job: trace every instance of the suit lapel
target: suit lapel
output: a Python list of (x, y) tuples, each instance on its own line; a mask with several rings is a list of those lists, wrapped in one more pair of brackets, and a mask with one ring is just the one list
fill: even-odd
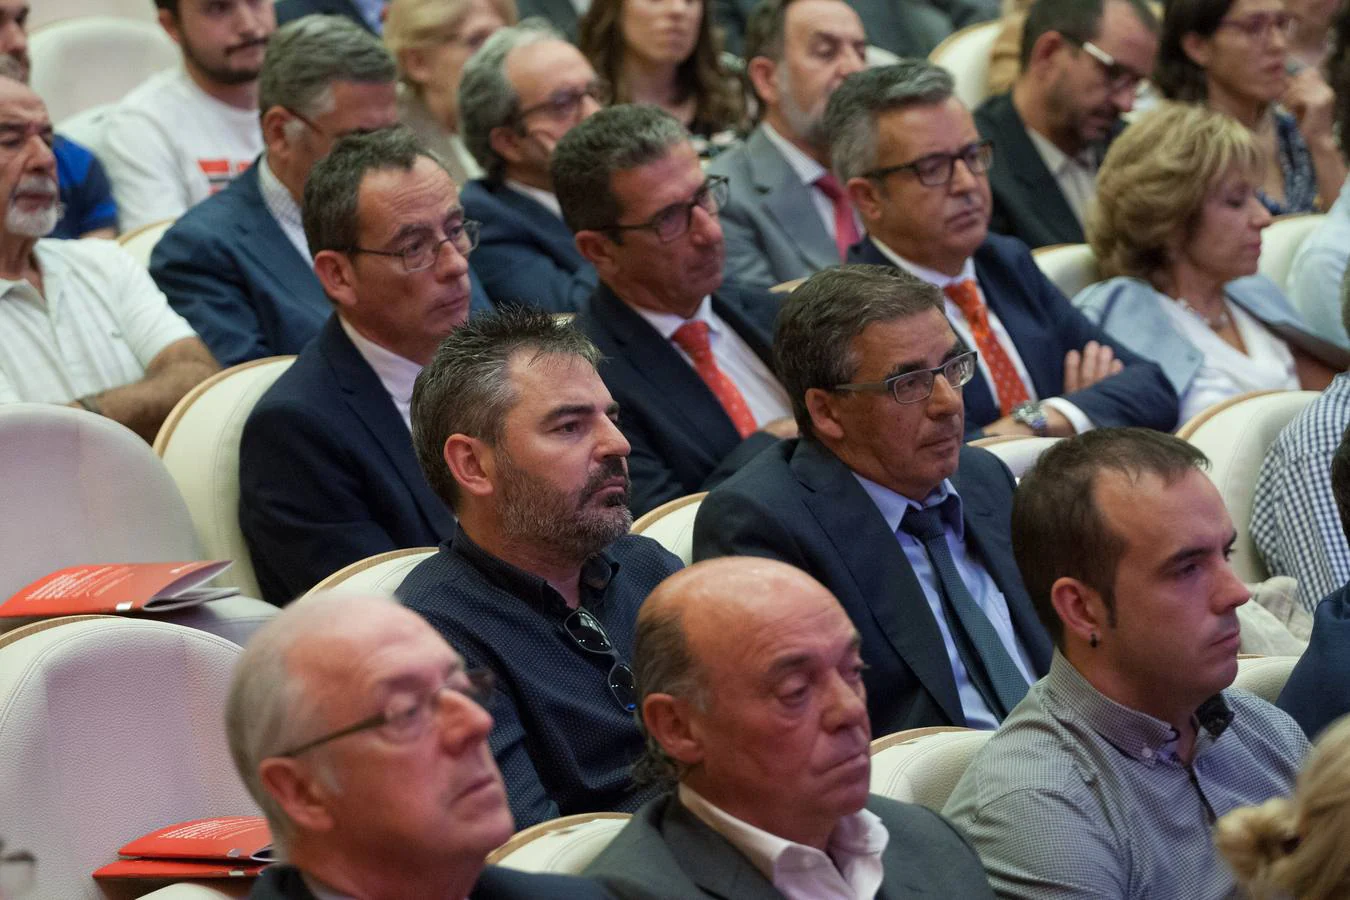
[(296, 249), (267, 208), (258, 185), (258, 167), (265, 162), (260, 156), (251, 167), (238, 178), (242, 202), (235, 207), (232, 226), (247, 238), (240, 244), (258, 266), (268, 271), (290, 291), (297, 300), (316, 293), (322, 298), (322, 290), (311, 265)]
[(732, 298), (736, 296), (725, 290), (712, 295), (712, 309), (750, 348), (771, 371), (777, 374), (772, 351), (772, 333), (750, 318), (744, 308)]
[(739, 850), (687, 810), (673, 795), (668, 802), (662, 824), (662, 834), (671, 852), (686, 874), (706, 893), (724, 900), (782, 900), (782, 896)]
[(1028, 134), (1026, 128), (1008, 94), (1003, 99), (998, 115), (1004, 122), (999, 134), (999, 152), (1009, 170), (1026, 188), (1028, 197), (1035, 198), (1038, 215), (1064, 243), (1078, 243), (1082, 241), (1082, 228), (1065, 199), (1062, 191)]
[(747, 138), (746, 159), (751, 162), (755, 191), (762, 195), (765, 208), (778, 224), (784, 234), (796, 247), (812, 271), (838, 264), (839, 260), (835, 243), (824, 226), (810, 196), (810, 188), (802, 184), (799, 177), (760, 127)]

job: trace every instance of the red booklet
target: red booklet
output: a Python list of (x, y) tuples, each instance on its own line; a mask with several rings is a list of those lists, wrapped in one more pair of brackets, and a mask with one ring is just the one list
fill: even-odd
[(242, 878), (254, 878), (269, 864), (258, 862), (241, 862), (168, 859), (140, 859), (123, 859), (104, 866), (94, 872), (93, 877), (97, 879), (128, 879), (173, 880)]
[(272, 860), (270, 832), (264, 818), (257, 816), (236, 816), (204, 819), (180, 823), (156, 830), (125, 845), (118, 852), (123, 858), (94, 872), (94, 878), (133, 878), (144, 879), (253, 877)]
[(159, 612), (185, 607), (238, 594), (237, 588), (208, 588), (200, 586), (229, 567), (230, 561), (96, 564), (66, 567), (29, 584), (0, 605), (0, 617), (33, 617), (138, 611)]

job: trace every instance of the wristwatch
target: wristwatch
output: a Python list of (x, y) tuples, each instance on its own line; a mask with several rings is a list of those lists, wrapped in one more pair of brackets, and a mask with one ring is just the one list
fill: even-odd
[(1010, 416), (1014, 421), (1029, 427), (1036, 436), (1045, 437), (1048, 433), (1049, 423), (1043, 402), (1037, 401), (1029, 401), (1018, 405), (1011, 411)]

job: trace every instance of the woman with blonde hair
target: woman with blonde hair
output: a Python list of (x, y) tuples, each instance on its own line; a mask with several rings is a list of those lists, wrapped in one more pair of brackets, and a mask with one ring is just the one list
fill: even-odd
[(1322, 356), (1332, 349), (1314, 337), (1276, 284), (1258, 273), (1262, 230), (1272, 219), (1257, 194), (1263, 159), (1250, 133), (1237, 121), (1205, 107), (1166, 103), (1141, 117), (1113, 142), (1098, 173), (1096, 201), (1089, 214), (1088, 237), (1104, 281), (1086, 288), (1073, 301), (1117, 343), (1159, 364), (1179, 395), (1182, 422), (1215, 402), (1250, 390), (1323, 388), (1334, 375), (1337, 361)]
[(494, 31), (517, 21), (514, 0), (390, 0), (382, 35), (397, 64), (400, 79), (399, 120), (410, 127), (424, 144), (444, 159), (454, 180), (461, 186), (468, 180), (482, 176), (482, 170), (459, 138), (458, 88), (464, 63)]
[(1332, 724), (1314, 744), (1298, 777), (1293, 797), (1272, 799), (1259, 806), (1238, 808), (1221, 817), (1215, 827), (1215, 843), (1235, 872), (1239, 885), (1255, 900), (1279, 898), (1293, 900), (1339, 900), (1350, 896), (1350, 785), (1350, 715)]

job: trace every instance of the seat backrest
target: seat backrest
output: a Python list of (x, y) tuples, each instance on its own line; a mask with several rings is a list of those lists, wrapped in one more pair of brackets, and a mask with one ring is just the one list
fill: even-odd
[(166, 623), (113, 617), (75, 622), (28, 636), (0, 649), (0, 791), (5, 839), (34, 854), (37, 861), (37, 896), (96, 900), (104, 895), (89, 873), (114, 859), (119, 846), (158, 827), (202, 817), (258, 814), (231, 763), (222, 722), (227, 689), (241, 648), (215, 635)]
[(1202, 413), (1177, 433), (1202, 451), (1210, 458), (1209, 475), (1222, 495), (1237, 532), (1232, 561), (1233, 569), (1243, 581), (1250, 583), (1263, 581), (1269, 575), (1250, 535), (1253, 499), (1258, 473), (1267, 451), (1284, 427), (1319, 394), (1311, 391), (1274, 391), (1228, 400), (1213, 414)]
[(1238, 672), (1233, 686), (1250, 692), (1272, 703), (1276, 701), (1298, 660), (1298, 656), (1264, 656), (1238, 659)]
[(1041, 454), (1058, 442), (1058, 438), (1026, 436), (994, 436), (975, 440), (970, 444), (987, 450), (1000, 458), (1009, 467), (1015, 479), (1020, 479), (1036, 462)]
[(631, 529), (633, 534), (640, 534), (655, 540), (682, 560), (685, 565), (691, 564), (694, 521), (700, 504), (708, 492), (700, 492), (669, 501), (648, 512), (635, 521)]
[(530, 872), (565, 874), (579, 874), (600, 853), (631, 818), (627, 813), (599, 812), (572, 815), (540, 823), (523, 830), (488, 855), (487, 863)]
[(1037, 265), (1045, 276), (1069, 299), (1090, 285), (1100, 280), (1099, 270), (1091, 247), (1086, 244), (1063, 244), (1038, 248), (1031, 253)]
[(208, 558), (234, 560), (234, 565), (216, 580), (218, 584), (236, 586), (247, 596), (260, 596), (250, 556), (239, 525), (239, 445), (245, 421), (262, 395), (293, 362), (294, 356), (280, 356), (247, 362), (218, 373), (199, 384), (179, 401), (157, 435), (154, 447), (181, 493)]
[(1274, 280), (1282, 291), (1287, 290), (1288, 277), (1294, 258), (1305, 239), (1326, 217), (1321, 214), (1293, 214), (1276, 218), (1262, 233), (1262, 246), (1258, 265), (1260, 273)]
[(144, 267), (148, 269), (152, 252), (155, 246), (176, 220), (172, 218), (146, 224), (118, 237), (118, 242), (124, 250), (134, 258)]
[(437, 552), (437, 547), (419, 547), (387, 551), (350, 564), (325, 578), (299, 598), (303, 601), (320, 592), (338, 589), (346, 592), (387, 594), (392, 595), (409, 573), (421, 562)]
[(110, 16), (98, 15), (59, 21), (33, 31), (29, 38), (29, 53), (31, 60), (30, 86), (45, 102), (52, 122), (58, 126), (68, 117), (97, 105), (116, 102), (152, 74), (180, 63), (179, 47), (157, 23)]
[(158, 22), (154, 5), (136, 0), (46, 0), (42, 3), (33, 4), (25, 24), (30, 33), (62, 20), (98, 16), (128, 19), (154, 24)]
[(917, 803), (937, 811), (941, 810), (972, 759), (993, 732), (972, 729), (914, 729), (915, 737), (903, 732), (879, 738), (873, 742), (870, 792), (905, 802)]
[(954, 84), (954, 93), (969, 109), (974, 110), (988, 95), (988, 74), (991, 52), (1000, 29), (1000, 22), (996, 20), (968, 26), (953, 33), (938, 44), (929, 54), (929, 60), (952, 73)]

